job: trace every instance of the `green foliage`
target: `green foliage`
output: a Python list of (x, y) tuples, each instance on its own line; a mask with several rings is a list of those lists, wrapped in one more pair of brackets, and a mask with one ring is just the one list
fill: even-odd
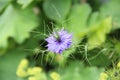
[(92, 49), (100, 45), (105, 42), (106, 38), (106, 34), (108, 34), (111, 30), (112, 25), (112, 21), (111, 17), (109, 17), (105, 19), (100, 22), (101, 23), (95, 24), (95, 27), (94, 25), (89, 35), (88, 40), (88, 45), (90, 46), (89, 49)]
[(104, 17), (111, 16), (113, 17), (113, 25), (115, 29), (120, 27), (120, 10), (119, 12), (120, 3), (119, 5), (120, 1), (118, 0), (111, 0), (111, 1), (105, 4), (103, 4), (100, 10), (101, 11), (101, 15)]
[(17, 3), (23, 6), (22, 7), (22, 8), (26, 8), (30, 3), (32, 3), (33, 0), (17, 0)]
[[(107, 74), (111, 77), (110, 79), (119, 79), (119, 75), (117, 78), (113, 75), (119, 69), (114, 66), (110, 66), (112, 62), (116, 63), (116, 61), (120, 60), (120, 41), (119, 35), (120, 31), (119, 26), (120, 28), (120, 13), (119, 6), (120, 0), (110, 0), (106, 1), (100, 0), (97, 1), (93, 0), (87, 0), (89, 1), (83, 0), (0, 0), (0, 79), (3, 80), (101, 80), (100, 73), (107, 69)], [(61, 54), (56, 54), (51, 52), (47, 50), (46, 45), (45, 38), (49, 36), (52, 32), (62, 28), (63, 28), (73, 35), (72, 46), (68, 49), (67, 49)], [(23, 68), (19, 67), (23, 58), (29, 61), (27, 67), (25, 63), (22, 64)], [(24, 70), (26, 74), (24, 76)], [(18, 75), (17, 73), (18, 70)], [(54, 72), (59, 72), (57, 73)]]
[(43, 3), (43, 8), (45, 12), (46, 15), (51, 19), (59, 23), (61, 23), (63, 21), (65, 21), (63, 20), (67, 17), (66, 16), (68, 13), (70, 9), (71, 4), (71, 0), (45, 0), (44, 5)]
[(18, 8), (15, 8), (15, 6), (9, 5), (4, 12), (0, 17), (0, 38), (1, 36), (0, 43), (0, 47), (4, 48), (7, 47), (7, 41), (9, 37), (10, 37), (14, 38), (16, 42), (21, 43), (27, 38), (29, 37), (29, 32), (35, 28), (35, 26), (36, 28), (38, 24), (37, 22), (37, 18), (33, 12), (31, 12), (31, 9), (28, 9), (22, 10)]
[(24, 52), (23, 48), (19, 48), (14, 50), (13, 50), (6, 53), (6, 54), (1, 57), (0, 58), (0, 71), (1, 75), (0, 76), (1, 80), (15, 80), (19, 79), (16, 75), (16, 70), (19, 63), (21, 59), (22, 59), (28, 54)]
[[(91, 17), (90, 15), (91, 11), (91, 9), (89, 5), (87, 4), (83, 4), (79, 5), (77, 4), (75, 5), (74, 5), (69, 16), (70, 21), (68, 21), (68, 26), (67, 24), (66, 28), (73, 33), (74, 37), (74, 43), (83, 39), (83, 37), (87, 35), (88, 37), (88, 41), (89, 49), (92, 49), (100, 45), (105, 42), (106, 34), (108, 34), (110, 32), (112, 25), (112, 21), (111, 17), (109, 17), (105, 19), (103, 19), (99, 18), (99, 14), (97, 13), (92, 13)], [(87, 22), (88, 20), (89, 18), (89, 22)], [(90, 16), (90, 18), (88, 17)]]
[(85, 36), (88, 29), (87, 22), (88, 17), (91, 11), (91, 9), (89, 5), (87, 4), (80, 4), (82, 5), (77, 4), (73, 6), (71, 10), (71, 12), (68, 19), (70, 19), (70, 21), (68, 21), (68, 24), (66, 28), (73, 33), (75, 40), (73, 41), (77, 41), (75, 42), (80, 41), (80, 38), (81, 40), (83, 36)]
[(0, 0), (0, 12), (12, 1), (10, 0)]
[[(101, 66), (105, 67), (111, 64), (111, 61), (104, 53), (108, 52), (104, 49), (100, 49), (102, 50), (91, 51), (90, 54), (92, 54), (88, 56), (88, 59), (91, 65), (94, 65)], [(96, 53), (95, 54), (95, 52), (96, 52)]]
[(94, 67), (88, 67), (82, 66), (84, 65), (79, 62), (74, 62), (76, 63), (72, 63), (69, 67), (68, 66), (66, 70), (64, 70), (64, 74), (62, 74), (62, 79), (60, 80), (98, 80), (99, 78), (100, 73), (104, 70), (103, 69), (99, 69)]

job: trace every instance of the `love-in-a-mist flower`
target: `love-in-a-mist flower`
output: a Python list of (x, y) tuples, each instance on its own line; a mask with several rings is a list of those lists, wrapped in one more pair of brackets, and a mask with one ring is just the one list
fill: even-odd
[(49, 51), (56, 53), (62, 53), (62, 52), (70, 47), (72, 43), (72, 34), (69, 33), (63, 29), (57, 32), (54, 31), (51, 35), (50, 33), (50, 36), (46, 39), (44, 39), (48, 42), (47, 46)]

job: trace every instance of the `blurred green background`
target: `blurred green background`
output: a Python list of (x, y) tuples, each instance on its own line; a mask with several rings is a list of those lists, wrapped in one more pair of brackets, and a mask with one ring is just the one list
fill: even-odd
[[(0, 0), (0, 80), (120, 80), (120, 63), (118, 64), (120, 60), (120, 0)], [(61, 54), (55, 54), (51, 52), (47, 51), (45, 39), (53, 31), (62, 29), (64, 27), (68, 31), (73, 34), (73, 44), (70, 48), (66, 50)]]

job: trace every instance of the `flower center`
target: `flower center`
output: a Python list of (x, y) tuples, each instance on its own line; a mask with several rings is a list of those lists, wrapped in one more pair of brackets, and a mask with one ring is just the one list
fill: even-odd
[(57, 42), (60, 43), (63, 41), (59, 38), (57, 38)]
[(59, 43), (63, 42), (62, 41), (60, 37), (56, 32), (54, 36), (55, 37), (57, 42)]
[(61, 39), (58, 35), (55, 37), (57, 42), (60, 43), (63, 41)]

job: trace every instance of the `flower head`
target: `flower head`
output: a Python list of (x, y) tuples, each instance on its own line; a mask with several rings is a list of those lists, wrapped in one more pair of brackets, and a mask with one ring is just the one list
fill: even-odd
[(120, 61), (117, 63), (117, 67), (120, 68)]
[(48, 42), (47, 46), (49, 51), (50, 50), (52, 52), (58, 53), (62, 53), (65, 49), (67, 49), (71, 46), (72, 42), (72, 34), (70, 34), (66, 31), (63, 29), (57, 32), (54, 31), (51, 35), (50, 33), (50, 36), (46, 39), (44, 39)]
[(106, 73), (102, 72), (100, 75), (100, 79), (98, 80), (107, 80), (108, 76)]
[(50, 75), (50, 76), (52, 79), (53, 80), (60, 80), (60, 75), (56, 72), (52, 72)]

